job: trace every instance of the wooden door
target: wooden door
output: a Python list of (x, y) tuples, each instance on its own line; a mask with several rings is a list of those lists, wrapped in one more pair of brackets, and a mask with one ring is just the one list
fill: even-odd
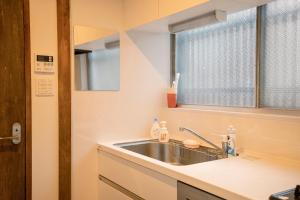
[[(25, 124), (26, 122), (26, 102), (25, 71), (25, 56), (24, 23), (23, 0), (0, 0), (0, 137), (2, 138), (0, 141), (0, 200), (21, 200), (26, 199), (26, 130)], [(3, 139), (3, 138), (12, 136), (12, 124), (18, 121), (21, 125), (21, 142), (18, 144), (13, 144), (11, 139)]]

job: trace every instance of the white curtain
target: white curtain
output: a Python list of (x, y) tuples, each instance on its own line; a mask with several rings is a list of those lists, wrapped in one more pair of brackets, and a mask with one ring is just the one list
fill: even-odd
[(176, 34), (176, 71), (181, 73), (178, 91), (178, 104), (185, 104), (209, 105), (222, 106), (255, 107), (255, 93), (256, 35), (256, 8), (247, 10), (229, 15), (226, 22), (220, 23), (182, 32)]
[(265, 107), (286, 108), (292, 108), (290, 109), (300, 108), (300, 0), (277, 0), (266, 5), (263, 9), (262, 25), (263, 29), (262, 40), (262, 63), (261, 67), (262, 71), (261, 78), (261, 106)]

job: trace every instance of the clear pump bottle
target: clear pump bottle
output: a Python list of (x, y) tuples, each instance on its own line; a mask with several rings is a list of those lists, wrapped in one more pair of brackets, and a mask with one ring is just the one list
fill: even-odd
[(161, 121), (160, 124), (161, 126), (159, 136), (159, 142), (163, 142), (164, 143), (169, 142), (169, 138), (170, 139), (168, 130), (166, 126), (167, 122), (165, 121)]

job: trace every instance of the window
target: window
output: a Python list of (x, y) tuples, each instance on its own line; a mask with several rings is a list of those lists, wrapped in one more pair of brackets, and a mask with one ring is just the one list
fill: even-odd
[(265, 6), (262, 13), (262, 37), (261, 60), (261, 106), (265, 107), (284, 108), (300, 108), (300, 0), (279, 0), (270, 3)]
[[(206, 105), (240, 107), (256, 107), (256, 105), (261, 107), (284, 108), (300, 108), (300, 0), (278, 0), (261, 7), (262, 15), (257, 15), (257, 9), (255, 8), (228, 15), (227, 21), (220, 23), (176, 33), (175, 40), (175, 59), (174, 57), (176, 72), (181, 73), (178, 89), (178, 103), (186, 105)], [(257, 35), (261, 35), (260, 42), (258, 48), (256, 42)], [(261, 22), (259, 25), (262, 31), (258, 34), (257, 25), (257, 21)], [(260, 49), (259, 55), (257, 55), (257, 49)], [(259, 69), (257, 63), (261, 63)], [(260, 91), (256, 90), (260, 87)]]
[(181, 78), (178, 90), (178, 102), (181, 104), (192, 104), (211, 105), (232, 106), (251, 107), (255, 106), (255, 56), (256, 34), (256, 9), (249, 10), (229, 15), (227, 21), (225, 22), (187, 31), (181, 32), (176, 34), (176, 69), (181, 74)]

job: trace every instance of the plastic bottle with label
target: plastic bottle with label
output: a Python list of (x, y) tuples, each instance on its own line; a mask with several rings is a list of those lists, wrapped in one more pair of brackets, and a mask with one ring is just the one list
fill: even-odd
[(227, 130), (228, 136), (228, 143), (227, 150), (228, 156), (235, 156), (237, 155), (236, 148), (236, 129), (231, 125), (230, 125)]
[(150, 135), (152, 139), (158, 139), (159, 137), (160, 131), (160, 127), (159, 123), (158, 118), (154, 118), (152, 127), (151, 128)]
[(161, 125), (159, 136), (159, 142), (161, 142), (165, 143), (169, 142), (169, 138), (170, 139), (168, 130), (166, 126), (167, 122), (165, 121), (161, 121), (160, 125)]

